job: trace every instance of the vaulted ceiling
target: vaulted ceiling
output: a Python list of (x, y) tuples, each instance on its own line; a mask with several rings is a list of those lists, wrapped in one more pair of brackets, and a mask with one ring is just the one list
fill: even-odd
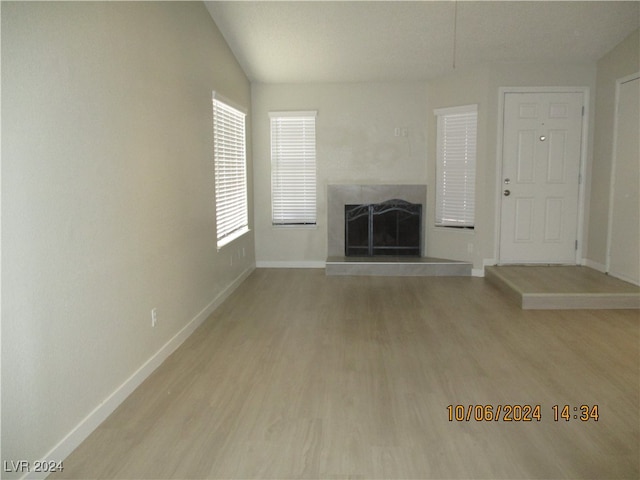
[(640, 1), (590, 1), (584, 2), (528, 1), (413, 1), (344, 1), (326, 2), (304, 1), (208, 1), (206, 6), (250, 80), (254, 82), (277, 83), (424, 80), (445, 74), (453, 70), (480, 63), (521, 61), (525, 62), (578, 63), (595, 61), (640, 26)]

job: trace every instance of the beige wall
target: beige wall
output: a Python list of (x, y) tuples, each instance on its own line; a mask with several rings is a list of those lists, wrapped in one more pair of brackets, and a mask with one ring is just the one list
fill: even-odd
[[(180, 330), (202, 319), (218, 298), (254, 267), (254, 244), (252, 232), (220, 251), (216, 251), (213, 191), (211, 93), (214, 89), (236, 102), (250, 107), (250, 85), (201, 2), (2, 3), (2, 460), (38, 460), (60, 442), (111, 395), (122, 395), (122, 385), (144, 373)], [(151, 329), (150, 310), (156, 307), (160, 324)]]
[[(497, 143), (499, 88), (518, 86), (586, 86), (592, 90), (585, 214), (589, 242), (587, 258), (596, 263), (604, 261), (615, 79), (638, 70), (638, 31), (598, 62), (596, 96), (596, 65), (505, 64), (475, 67), (427, 82), (281, 85), (250, 85), (202, 3), (2, 3), (2, 460), (38, 459), (56, 447), (71, 432), (140, 371), (144, 372), (182, 330), (196, 322), (254, 266), (254, 256), (263, 265), (322, 265), (327, 255), (326, 194), (327, 184), (428, 184), (427, 255), (472, 261), (476, 270), (495, 257)], [(318, 110), (318, 226), (314, 229), (275, 229), (270, 224), (269, 110)], [(452, 232), (432, 228), (435, 133), (434, 108), (468, 104), (479, 104), (478, 217), (476, 232)], [(211, 90), (252, 109), (249, 123), (255, 154), (250, 198), (252, 232), (217, 252), (211, 157)], [(158, 308), (159, 326), (150, 328), (150, 309)], [(395, 128), (407, 129), (407, 137), (395, 137)]]
[[(429, 94), (429, 101), (426, 107), (428, 139), (428, 185), (432, 187), (428, 189), (427, 226), (427, 251), (429, 256), (473, 262), (475, 270), (482, 268), (482, 257), (491, 257), (489, 245), (485, 245), (490, 231), (488, 222), (491, 218), (491, 199), (486, 181), (490, 176), (494, 159), (487, 156), (488, 143), (495, 140), (486, 136), (491, 120), (489, 102), (489, 80), (490, 70), (486, 65), (470, 69), (460, 70), (450, 75), (433, 80), (428, 84)], [(474, 231), (435, 227), (435, 211), (436, 145), (436, 119), (434, 109), (466, 105), (478, 104), (477, 159), (476, 192), (476, 223)]]
[(476, 271), (480, 272), (484, 264), (492, 264), (496, 259), (498, 245), (496, 226), (498, 222), (497, 191), (502, 187), (496, 176), (499, 170), (498, 159), (498, 133), (500, 89), (504, 87), (587, 87), (592, 91), (595, 85), (595, 66), (591, 64), (562, 64), (509, 63), (477, 66), (469, 69), (461, 69), (451, 74), (429, 82), (428, 130), (429, 158), (428, 182), (431, 186), (435, 177), (435, 139), (436, 121), (432, 109), (478, 103), (478, 133), (476, 201), (476, 227), (474, 232), (437, 228), (433, 226), (433, 206), (435, 202), (434, 189), (431, 189), (429, 213), (430, 217), (427, 241), (429, 254), (433, 256), (470, 261)]
[[(593, 89), (595, 85), (595, 65), (558, 65), (514, 63), (482, 66), (461, 70), (429, 82), (277, 85), (253, 84), (252, 91), (256, 226), (256, 256), (258, 265), (299, 266), (311, 265), (322, 266), (327, 254), (326, 207), (326, 184), (427, 184), (426, 233), (426, 255), (472, 262), (477, 274), (481, 272), (484, 264), (494, 262), (496, 253), (496, 214), (498, 109), (500, 87), (517, 87), (578, 86)], [(318, 110), (317, 128), (318, 178), (318, 225), (316, 229), (273, 228), (270, 221), (270, 158), (268, 111), (273, 110), (311, 110)], [(479, 104), (477, 202), (477, 224), (474, 232), (434, 228), (435, 128), (434, 109), (467, 104)], [(408, 129), (408, 137), (395, 137), (395, 127)]]
[(588, 250), (586, 256), (587, 261), (594, 267), (604, 270), (606, 262), (611, 171), (613, 147), (613, 132), (614, 124), (616, 80), (626, 76), (640, 71), (640, 30), (637, 30), (597, 62), (597, 79), (595, 101), (595, 128), (591, 177), (590, 227), (588, 233)]
[[(326, 185), (331, 184), (424, 184), (426, 180), (426, 120), (425, 116), (426, 88), (423, 82), (409, 83), (369, 83), (276, 85), (254, 84), (252, 90), (256, 233), (256, 258), (259, 266), (323, 266), (327, 256), (327, 212)], [(317, 110), (318, 223), (316, 228), (279, 228), (271, 226), (270, 153), (269, 120), (268, 112), (274, 110)], [(395, 128), (407, 128), (407, 137), (395, 136)]]

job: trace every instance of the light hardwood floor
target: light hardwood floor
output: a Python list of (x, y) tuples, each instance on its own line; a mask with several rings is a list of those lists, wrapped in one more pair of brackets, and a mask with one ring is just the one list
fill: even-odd
[[(481, 277), (326, 277), (323, 270), (285, 270), (257, 269), (209, 319), (64, 462), (65, 471), (51, 478), (421, 478), (598, 478), (638, 478), (640, 474), (640, 417), (640, 320), (638, 310), (524, 311)], [(541, 421), (449, 421), (447, 405), (541, 405)], [(552, 405), (599, 405), (599, 421), (554, 421)]]

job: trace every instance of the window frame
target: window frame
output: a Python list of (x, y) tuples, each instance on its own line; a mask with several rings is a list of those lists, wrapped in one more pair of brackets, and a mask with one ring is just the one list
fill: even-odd
[(317, 156), (316, 145), (317, 111), (312, 110), (304, 111), (275, 111), (269, 112), (270, 123), (271, 177), (271, 223), (274, 228), (315, 228), (317, 224)]
[[(475, 210), (476, 201), (478, 104), (435, 109), (434, 114), (436, 118), (436, 160), (434, 225), (439, 228), (463, 229), (473, 231), (476, 225)], [(447, 183), (446, 176), (452, 178)], [(447, 148), (450, 143), (451, 147)]]
[(213, 155), (215, 186), (216, 242), (218, 250), (250, 231), (248, 219), (248, 200), (246, 118), (247, 114), (246, 110), (214, 91), (212, 95), (213, 127)]

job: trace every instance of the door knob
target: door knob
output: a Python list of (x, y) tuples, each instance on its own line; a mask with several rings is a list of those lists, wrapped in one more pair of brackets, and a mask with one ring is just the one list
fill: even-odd
[(510, 190), (506, 189), (506, 191), (505, 189), (503, 193), (504, 195), (505, 196), (509, 196), (511, 194)]

